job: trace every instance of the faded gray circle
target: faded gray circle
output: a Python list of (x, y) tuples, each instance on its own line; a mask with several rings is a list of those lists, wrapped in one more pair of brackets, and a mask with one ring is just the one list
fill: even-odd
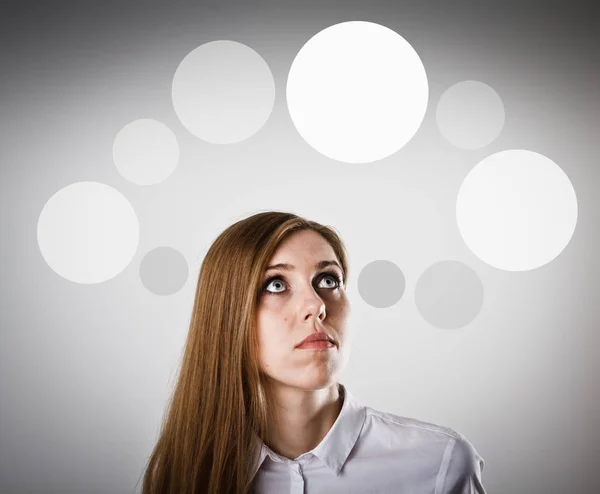
[(140, 277), (144, 286), (151, 292), (157, 295), (171, 295), (178, 292), (183, 287), (187, 280), (188, 276), (188, 263), (182, 254), (178, 251), (170, 247), (157, 247), (146, 254), (143, 259), (140, 266)]
[(176, 167), (180, 156), (179, 146), (175, 135), (169, 127), (163, 123), (154, 119), (142, 118), (129, 123), (122, 128), (116, 136), (113, 145), (113, 159), (119, 173), (129, 181), (138, 185), (153, 185), (164, 181), (172, 174)]
[(217, 40), (202, 45), (191, 51), (181, 62), (176, 70), (172, 83), (172, 98), (174, 109), (183, 126), (196, 137), (208, 142), (218, 144), (227, 144), (243, 141), (259, 131), (268, 119), (273, 109), (275, 96), (275, 83), (271, 72), (265, 60), (253, 49), (241, 43), (228, 40)]
[(404, 275), (398, 266), (392, 262), (385, 260), (377, 260), (366, 265), (361, 271), (358, 277), (358, 291), (365, 302), (374, 307), (379, 308), (386, 308), (392, 306), (399, 301), (404, 293), (406, 284)]
[(497, 92), (488, 85), (478, 81), (467, 80), (457, 83), (446, 90), (442, 95), (437, 105), (436, 118), (438, 127), (442, 135), (452, 144), (462, 149), (476, 149), (484, 147), (497, 138), (503, 128), (505, 120), (505, 112), (503, 103)]
[(454, 329), (462, 327), (472, 322), (482, 308), (483, 302), (483, 285), (477, 273), (469, 267), (459, 261), (441, 261), (427, 268), (418, 279), (415, 290), (415, 303), (420, 313), (425, 320), (436, 327), (444, 329)]

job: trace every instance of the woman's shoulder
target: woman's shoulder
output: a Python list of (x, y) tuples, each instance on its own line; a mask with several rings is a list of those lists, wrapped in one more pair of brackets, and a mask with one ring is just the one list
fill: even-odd
[(365, 406), (367, 419), (365, 440), (375, 446), (385, 445), (386, 449), (402, 453), (410, 450), (412, 455), (416, 450), (423, 454), (422, 458), (435, 458), (439, 460), (437, 479), (442, 485), (446, 485), (450, 490), (442, 492), (467, 492), (466, 486), (472, 486), (470, 492), (481, 494), (485, 494), (481, 479), (485, 461), (475, 448), (472, 442), (462, 433), (450, 427), (438, 423), (378, 410)]
[(387, 436), (389, 441), (390, 436), (396, 434), (400, 444), (407, 444), (416, 445), (420, 448), (430, 449), (443, 452), (452, 461), (445, 466), (452, 471), (461, 472), (475, 472), (479, 475), (483, 470), (485, 461), (468, 438), (462, 433), (450, 427), (414, 418), (376, 410), (370, 407), (366, 407), (368, 416), (373, 421), (377, 421), (380, 427), (378, 435)]
[(399, 428), (402, 430), (408, 430), (421, 431), (424, 433), (436, 435), (446, 439), (450, 438), (456, 440), (461, 440), (464, 436), (455, 430), (447, 426), (437, 423), (427, 421), (408, 416), (404, 416), (388, 412), (377, 410), (367, 406), (366, 409), (367, 413), (367, 417), (385, 424), (391, 428)]

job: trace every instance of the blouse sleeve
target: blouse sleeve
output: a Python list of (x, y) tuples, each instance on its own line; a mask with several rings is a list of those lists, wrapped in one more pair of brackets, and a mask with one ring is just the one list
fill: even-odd
[(435, 494), (486, 494), (482, 481), (482, 473), (484, 469), (485, 461), (478, 453), (474, 447), (464, 435), (455, 431), (459, 437), (450, 440), (446, 448), (439, 471), (436, 485)]

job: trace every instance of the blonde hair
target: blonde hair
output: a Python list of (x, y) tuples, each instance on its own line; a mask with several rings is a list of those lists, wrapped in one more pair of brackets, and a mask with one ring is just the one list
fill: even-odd
[(269, 211), (256, 214), (233, 224), (220, 234), (209, 248), (200, 269), (190, 326), (175, 387), (164, 414), (158, 440), (146, 465), (143, 480), (142, 494), (247, 494), (253, 492), (253, 473), (257, 467), (260, 451), (256, 436), (264, 439), (271, 419), (270, 390), (267, 380), (259, 367), (256, 327), (256, 316), (264, 271), (281, 242), (294, 232), (309, 229), (321, 234), (332, 247), (342, 268), (344, 283), (347, 283), (348, 263), (345, 246), (335, 229), (290, 213)]

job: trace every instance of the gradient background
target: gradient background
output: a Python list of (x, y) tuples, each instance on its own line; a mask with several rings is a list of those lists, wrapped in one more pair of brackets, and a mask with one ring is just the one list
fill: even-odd
[[(219, 2), (193, 5), (116, 2), (3, 2), (0, 11), (0, 167), (2, 238), (0, 337), (0, 493), (132, 493), (151, 452), (188, 328), (199, 264), (212, 239), (233, 221), (262, 209), (280, 208), (281, 196), (294, 195), (287, 208), (338, 228), (347, 244), (351, 261), (349, 292), (357, 334), (343, 381), (358, 399), (372, 408), (449, 426), (467, 435), (486, 462), (482, 480), (489, 493), (513, 494), (600, 493), (597, 469), (600, 435), (598, 333), (600, 319), (598, 241), (600, 230), (598, 143), (600, 123), (598, 18), (590, 2), (534, 3), (514, 2), (347, 2)], [(310, 148), (295, 131), (285, 105), (286, 74), (297, 52), (310, 37), (330, 25), (349, 20), (373, 21), (395, 30), (412, 44), (427, 69), (430, 99), (424, 122), (411, 142), (397, 153), (376, 163), (354, 166), (330, 160)], [(578, 195), (578, 225), (568, 246), (553, 262), (530, 272), (509, 273), (485, 265), (468, 251), (456, 229), (453, 206), (457, 189), (466, 173), (486, 155), (508, 148), (528, 148), (552, 158), (567, 173)], [(211, 145), (187, 133), (172, 110), (171, 87), (173, 75), (181, 59), (199, 44), (227, 38), (253, 47), (268, 63), (276, 83), (275, 107), (267, 123), (256, 135), (235, 145)], [(95, 180), (115, 187), (130, 200), (140, 218), (140, 248), (126, 271), (104, 283), (83, 286), (60, 277), (44, 262), (37, 244), (35, 224), (49, 196), (71, 182)], [(417, 277), (430, 265), (442, 259), (458, 259), (476, 271), (486, 289), (483, 310), (467, 328), (442, 332), (423, 321), (411, 299)], [(445, 88), (467, 78), (489, 83), (502, 97), (507, 115), (504, 130), (488, 147), (472, 151), (458, 150), (442, 139), (435, 123), (435, 106)], [(177, 171), (164, 183), (149, 187), (135, 186), (116, 172), (111, 153), (115, 135), (124, 125), (137, 118), (154, 118), (168, 125), (176, 134), (182, 151)], [(162, 245), (174, 246), (186, 257), (191, 271), (183, 288), (171, 296), (156, 296), (140, 282), (140, 264), (146, 251)], [(360, 269), (374, 259), (388, 259), (399, 265), (406, 279), (406, 297), (389, 309), (376, 309), (362, 301), (355, 286)], [(403, 344), (414, 333), (428, 333), (439, 346), (416, 356), (410, 365), (402, 365)], [(378, 183), (398, 190), (392, 205), (379, 206)], [(373, 334), (394, 342), (381, 346)]]

